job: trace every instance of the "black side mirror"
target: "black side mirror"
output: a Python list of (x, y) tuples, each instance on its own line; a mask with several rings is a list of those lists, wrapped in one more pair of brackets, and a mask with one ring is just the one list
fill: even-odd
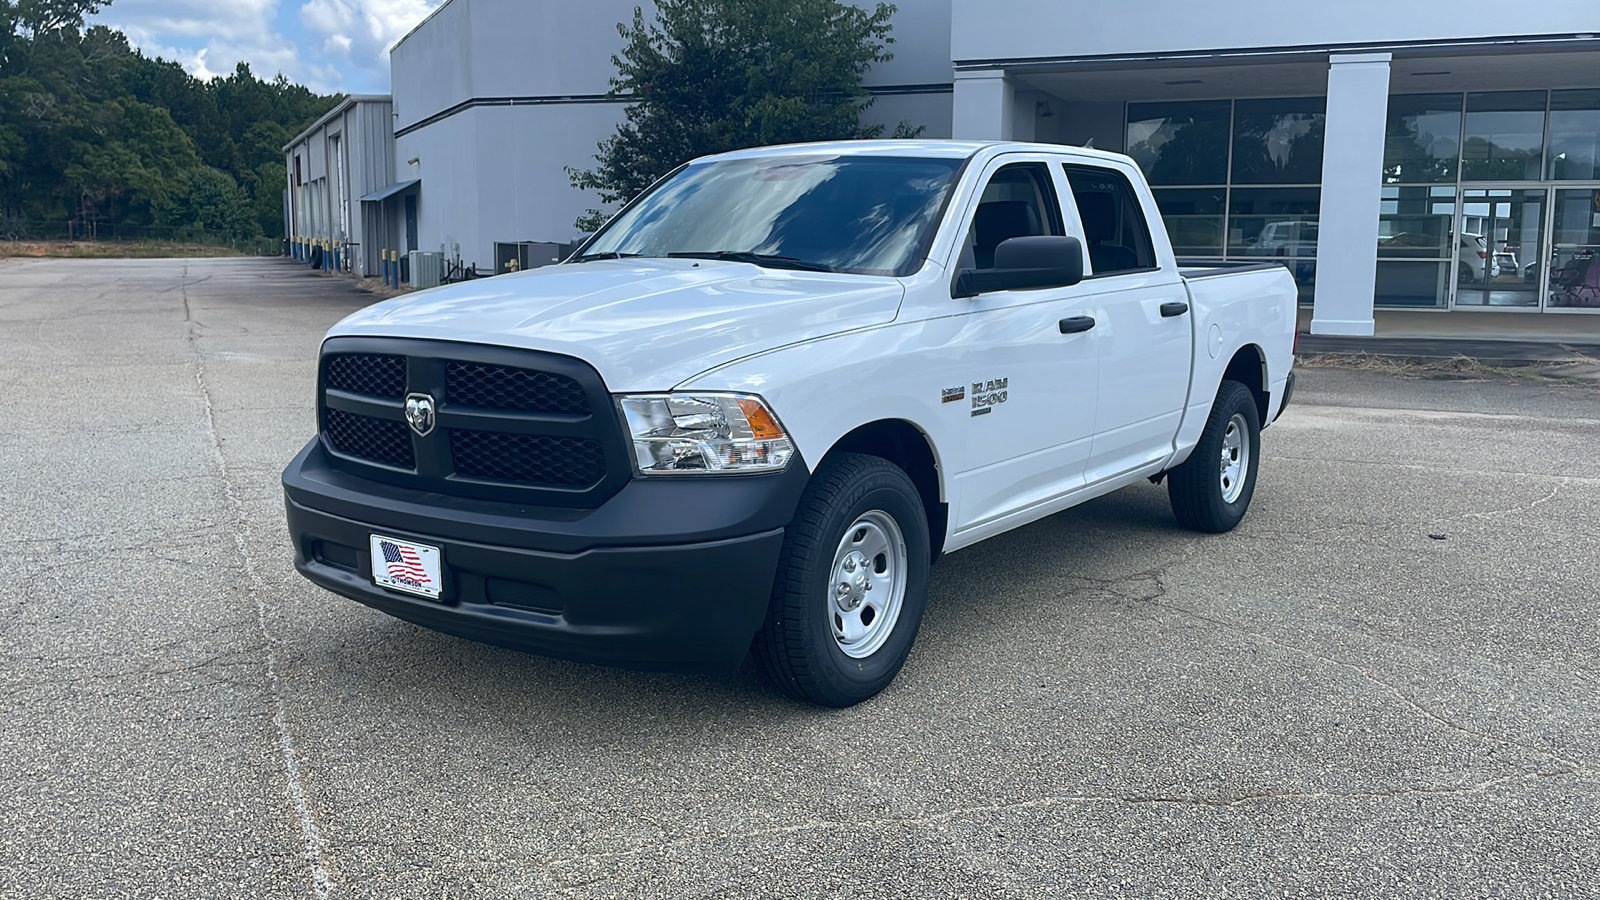
[(993, 268), (987, 269), (968, 268), (959, 270), (953, 286), (952, 297), (968, 297), (996, 291), (1036, 289), (1072, 286), (1083, 280), (1084, 254), (1078, 238), (1058, 236), (1025, 236), (1004, 240), (996, 247)]

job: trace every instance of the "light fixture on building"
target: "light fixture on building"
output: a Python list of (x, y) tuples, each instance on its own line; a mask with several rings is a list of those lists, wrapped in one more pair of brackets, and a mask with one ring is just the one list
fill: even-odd
[(1169, 86), (1189, 85), (1200, 84), (1204, 82), (1199, 79), (1188, 79), (1182, 80), (1166, 81), (1165, 84)]
[(1413, 77), (1418, 76), (1438, 76), (1451, 74), (1451, 72), (1447, 70), (1433, 70), (1431, 71), (1422, 71), (1410, 73)]
[(413, 157), (407, 160), (407, 165), (417, 165), (420, 161), (420, 157)]

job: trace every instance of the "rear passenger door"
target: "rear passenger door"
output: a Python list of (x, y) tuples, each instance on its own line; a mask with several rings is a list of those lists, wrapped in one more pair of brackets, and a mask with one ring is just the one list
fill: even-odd
[(1149, 215), (1133, 185), (1134, 173), (1109, 165), (1070, 162), (1062, 166), (1084, 234), (1087, 261), (1085, 285), (1093, 288), (1098, 309), (1096, 331), (1100, 378), (1096, 414), (1096, 429), (1085, 473), (1086, 482), (1093, 484), (1157, 462), (1171, 453), (1187, 397), (1191, 374), (1193, 316), (1184, 285), (1172, 260), (1161, 266), (1148, 224)]

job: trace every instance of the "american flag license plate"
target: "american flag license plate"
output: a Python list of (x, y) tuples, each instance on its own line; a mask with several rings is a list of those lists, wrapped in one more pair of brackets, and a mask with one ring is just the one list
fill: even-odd
[(377, 586), (435, 599), (439, 598), (443, 589), (441, 555), (438, 547), (372, 534), (370, 538), (373, 580)]

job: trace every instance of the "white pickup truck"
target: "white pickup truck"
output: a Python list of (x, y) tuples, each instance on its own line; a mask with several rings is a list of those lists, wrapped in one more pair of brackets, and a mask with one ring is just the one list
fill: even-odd
[(654, 669), (734, 668), (750, 653), (772, 684), (805, 701), (846, 707), (882, 691), (906, 660), (924, 612), (930, 568), (936, 558), (1143, 479), (1166, 480), (1178, 524), (1219, 533), (1238, 524), (1253, 497), (1262, 428), (1277, 417), (1291, 394), (1296, 285), (1278, 264), (1191, 268), (1175, 259), (1147, 184), (1126, 156), (1053, 145), (928, 141), (874, 141), (771, 147), (700, 159), (677, 169), (629, 204), (563, 264), (390, 299), (352, 315), (331, 330), (321, 350), (317, 395), (319, 431), (282, 476), (297, 568), (313, 582), (391, 614), (448, 633), (560, 657)]

